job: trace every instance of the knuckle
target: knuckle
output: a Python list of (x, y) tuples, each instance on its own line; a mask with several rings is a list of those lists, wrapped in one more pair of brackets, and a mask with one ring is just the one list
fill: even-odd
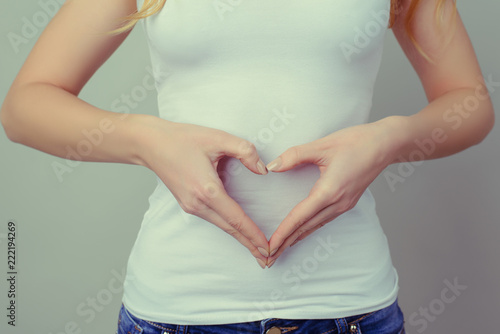
[(310, 229), (303, 226), (301, 227), (299, 227), (296, 231), (296, 235), (299, 236), (309, 231)]
[(242, 140), (239, 144), (238, 150), (239, 148), (239, 153), (244, 157), (249, 157), (257, 153), (257, 151), (255, 145), (251, 142), (247, 140)]
[(195, 214), (196, 210), (192, 205), (184, 203), (185, 202), (180, 202), (179, 204), (183, 211), (189, 214)]
[(293, 230), (296, 230), (300, 228), (303, 228), (304, 224), (310, 219), (308, 217), (298, 216), (294, 212), (293, 214), (292, 212), (290, 217), (293, 223), (292, 222), (292, 226)]
[(198, 214), (207, 207), (207, 205), (196, 197), (192, 197), (191, 201), (180, 203), (181, 208), (187, 213), (192, 215), (196, 215)]
[(278, 242), (280, 244), (289, 236), (281, 230), (276, 230), (273, 235), (273, 239), (274, 237)]
[(311, 194), (312, 198), (313, 196), (315, 200), (320, 201), (322, 202), (332, 198), (334, 195), (333, 191), (329, 188), (322, 186), (318, 186)]
[(219, 194), (221, 193), (222, 189), (221, 185), (215, 182), (211, 181), (204, 185), (203, 189), (200, 189), (200, 195), (204, 202), (208, 204), (209, 203)]
[(220, 191), (218, 187), (215, 183), (209, 183), (204, 186), (194, 186), (191, 190), (187, 200), (183, 200), (179, 203), (183, 211), (189, 214), (197, 215), (208, 207), (215, 196)]
[(210, 181), (202, 185), (198, 185), (193, 187), (192, 192), (192, 196), (196, 202), (200, 202), (208, 206), (212, 201), (221, 191), (221, 186), (212, 181)]
[(301, 150), (301, 146), (295, 146), (288, 148), (286, 153), (292, 157), (290, 158), (294, 161), (298, 161), (300, 157)]
[(348, 211), (354, 207), (353, 202), (348, 200), (344, 200), (339, 202), (337, 207), (340, 212), (344, 212)]
[(241, 220), (233, 218), (231, 218), (227, 220), (227, 221), (230, 226), (237, 231), (241, 231), (243, 225)]

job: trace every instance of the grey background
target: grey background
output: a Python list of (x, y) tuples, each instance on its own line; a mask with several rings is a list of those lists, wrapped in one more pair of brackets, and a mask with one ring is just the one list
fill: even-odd
[[(81, 163), (59, 181), (52, 168), (53, 161), (65, 164), (65, 160), (8, 141), (4, 132), (0, 130), (0, 314), (0, 333), (80, 333), (74, 326), (84, 333), (114, 333), (122, 294), (120, 278), (123, 274), (129, 254), (147, 206), (147, 199), (155, 184), (154, 173), (142, 167), (108, 163)], [(400, 276), (400, 304), (405, 316), (408, 333), (492, 333), (497, 331), (497, 320), (500, 309), (499, 225), (500, 217), (500, 179), (498, 175), (500, 133), (498, 124), (482, 144), (450, 157), (425, 162), (392, 191), (382, 174), (371, 186), (383, 228), (388, 237), (394, 264)], [(87, 84), (80, 97), (93, 105), (110, 110), (112, 101), (140, 86), (147, 73), (149, 58), (142, 28), (137, 27), (124, 43)], [(387, 35), (383, 61), (377, 82), (371, 121), (393, 114), (409, 115), (419, 111), (427, 102), (419, 80), (390, 31)], [(0, 102), (4, 99), (7, 90), (44, 26), (44, 10), (37, 0), (3, 1), (0, 37)], [(499, 1), (459, 1), (459, 9), (474, 45), (484, 76), (491, 75), (496, 82), (500, 81), (498, 26)], [(17, 221), (17, 327), (8, 326), (6, 317), (7, 297), (6, 225), (9, 218)], [(33, 16), (39, 20), (37, 30), (15, 51), (7, 37), (12, 32), (20, 35), (24, 17), (33, 23)], [(467, 286), (453, 302), (443, 303), (441, 294), (446, 287), (445, 280)], [(130, 112), (156, 114), (156, 99), (153, 91)], [(498, 112), (500, 104), (500, 87), (491, 95)], [(431, 318), (425, 319), (419, 312), (430, 307)], [(392, 165), (386, 170), (396, 172), (398, 165)]]

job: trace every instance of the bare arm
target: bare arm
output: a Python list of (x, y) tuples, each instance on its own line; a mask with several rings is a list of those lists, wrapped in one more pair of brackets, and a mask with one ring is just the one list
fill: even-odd
[[(384, 119), (394, 135), (391, 141), (393, 145), (391, 154), (396, 158), (391, 163), (398, 163), (402, 160), (411, 161), (426, 159), (433, 159), (451, 155), (481, 142), (492, 129), (494, 122), (494, 112), (492, 103), (471, 42), (458, 12), (452, 28), (440, 35), (434, 24), (434, 11), (436, 0), (422, 1), (417, 11), (413, 23), (413, 29), (416, 39), (424, 51), (435, 60), (435, 65), (429, 63), (417, 51), (404, 30), (402, 15), (397, 19), (393, 28), (394, 34), (421, 81), (429, 102), (427, 106), (417, 113), (408, 117), (395, 116)], [(452, 10), (451, 1), (446, 1), (445, 14), (446, 21), (450, 21)], [(406, 9), (410, 1), (403, 0)], [(447, 29), (446, 23), (443, 29)]]
[[(405, 161), (413, 161), (443, 157), (456, 153), (481, 142), (492, 129), (494, 121), (493, 108), (471, 43), (459, 16), (456, 17), (454, 35), (444, 34), (441, 39), (433, 24), (436, 0), (422, 0), (413, 22), (416, 38), (423, 50), (435, 60), (436, 65), (431, 64), (417, 52), (404, 30), (403, 19), (407, 12), (402, 12), (393, 29), (395, 36), (410, 61), (421, 81), (430, 103), (419, 112), (411, 116), (389, 116), (378, 121), (342, 129), (318, 140), (289, 148), (276, 159), (277, 166), (269, 169), (273, 172), (285, 172), (302, 163), (313, 163), (318, 165), (321, 175), (307, 198), (295, 206), (273, 234), (269, 242), (272, 256), (268, 258), (268, 266), (272, 266), (274, 262), (288, 247), (305, 238), (318, 229), (354, 207), (371, 182), (390, 164)], [(451, 0), (447, 0), (447, 19), (451, 12)], [(402, 0), (406, 10), (411, 0)], [(447, 38), (453, 39), (444, 47)]]
[[(268, 243), (265, 235), (226, 192), (216, 170), (219, 160), (225, 156), (237, 157), (244, 165), (255, 173), (263, 174), (267, 172), (253, 145), (247, 141), (219, 130), (188, 124), (175, 123), (151, 115), (131, 114), (124, 118), (122, 114), (100, 109), (89, 104), (78, 98), (79, 92), (97, 70), (123, 42), (128, 33), (113, 36), (103, 34), (116, 28), (117, 19), (133, 12), (136, 8), (136, 0), (68, 0), (50, 22), (38, 40), (11, 86), (1, 110), (1, 121), (10, 140), (53, 155), (75, 160), (113, 162), (143, 165), (155, 172), (170, 190), (184, 211), (202, 218), (214, 224), (235, 238), (251, 252), (261, 267), (265, 266), (268, 250)], [(89, 133), (94, 134), (97, 144), (82, 148), (81, 143), (88, 140)], [(73, 156), (67, 157), (70, 150), (80, 152), (80, 158)], [(102, 138), (95, 134), (96, 130), (102, 132)]]
[(79, 160), (116, 162), (141, 164), (137, 151), (141, 115), (130, 115), (122, 120), (121, 115), (92, 106), (77, 97), (82, 88), (97, 70), (121, 44), (127, 36), (128, 32), (115, 36), (103, 35), (104, 32), (116, 28), (117, 19), (133, 12), (136, 8), (134, 0), (111, 0), (103, 2), (96, 0), (70, 0), (65, 3), (47, 26), (36, 43), (10, 88), (0, 112), (1, 120), (7, 135), (12, 141), (26, 145), (56, 156), (66, 158), (70, 147), (75, 150), (79, 149), (78, 144), (85, 140), (84, 131), (105, 129), (103, 141), (98, 145), (94, 145), (89, 149), (80, 147), (81, 155)]

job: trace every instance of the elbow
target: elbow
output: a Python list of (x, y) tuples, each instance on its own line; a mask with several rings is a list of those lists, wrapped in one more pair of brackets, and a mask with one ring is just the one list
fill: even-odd
[(481, 126), (476, 139), (473, 144), (473, 145), (477, 145), (483, 142), (487, 137), (494, 127), (495, 123), (495, 114), (494, 109), (492, 104), (490, 104), (490, 108), (489, 108), (485, 111), (483, 116), (481, 120)]
[(16, 128), (14, 124), (13, 125), (12, 112), (10, 107), (9, 109), (8, 102), (8, 98), (7, 96), (0, 110), (0, 122), (8, 139), (13, 142), (18, 143), (19, 143), (19, 137), (15, 130)]
[(25, 132), (22, 127), (26, 125), (22, 112), (24, 101), (31, 99), (26, 96), (26, 92), (23, 84), (13, 84), (7, 93), (0, 110), (0, 122), (8, 139), (15, 143), (23, 143)]
[(15, 143), (22, 143), (23, 138), (22, 125), (22, 119), (20, 113), (20, 103), (26, 98), (21, 89), (12, 86), (8, 92), (0, 108), (0, 122), (4, 130), (6, 135), (9, 140)]

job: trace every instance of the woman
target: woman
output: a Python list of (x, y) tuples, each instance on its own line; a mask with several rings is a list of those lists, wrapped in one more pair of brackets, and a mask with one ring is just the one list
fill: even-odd
[[(60, 157), (75, 158), (67, 152), (78, 152), (81, 160), (136, 164), (150, 168), (159, 178), (129, 259), (117, 333), (404, 333), (403, 316), (397, 302), (398, 280), (368, 186), (389, 164), (448, 156), (482, 141), (494, 125), (493, 109), (471, 44), (452, 0), (294, 1), (239, 1), (141, 0), (67, 1), (41, 35), (11, 87), (1, 110), (1, 122), (11, 140)], [(125, 39), (139, 17), (148, 39), (158, 95), (159, 117), (141, 114), (121, 114), (93, 107), (77, 97), (84, 85)], [(392, 116), (366, 124), (387, 27), (391, 28), (424, 86), (430, 104), (412, 116)], [(104, 139), (89, 149), (81, 146), (90, 134)], [(477, 96), (475, 108), (456, 109), (472, 96)], [(133, 21), (116, 31), (124, 17)]]

